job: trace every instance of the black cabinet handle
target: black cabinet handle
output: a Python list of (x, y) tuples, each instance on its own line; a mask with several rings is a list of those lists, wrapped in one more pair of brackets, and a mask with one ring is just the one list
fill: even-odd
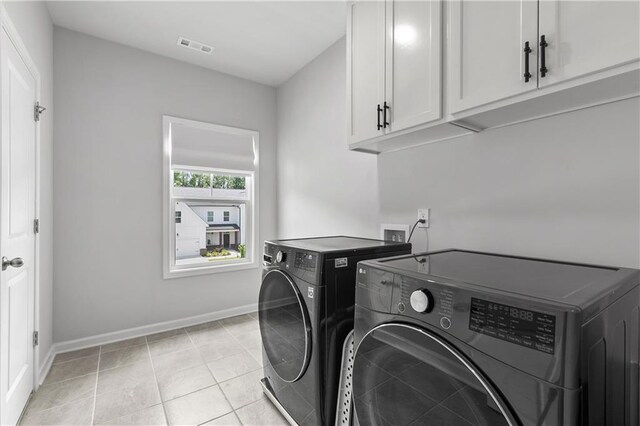
[(382, 111), (380, 104), (378, 104), (377, 107), (377, 130), (381, 130), (382, 128), (381, 119), (380, 115)]
[(385, 128), (391, 124), (387, 121), (387, 110), (390, 110), (390, 106), (388, 105), (386, 101), (385, 100), (384, 104), (383, 123)]
[(524, 75), (525, 83), (529, 81), (532, 76), (530, 72), (529, 65), (529, 56), (532, 51), (529, 41), (526, 41), (524, 47), (525, 70)]
[(541, 35), (540, 42), (540, 53), (541, 57), (540, 62), (541, 66), (540, 69), (540, 73), (541, 77), (545, 77), (548, 71), (546, 64), (545, 50), (548, 45), (545, 35)]

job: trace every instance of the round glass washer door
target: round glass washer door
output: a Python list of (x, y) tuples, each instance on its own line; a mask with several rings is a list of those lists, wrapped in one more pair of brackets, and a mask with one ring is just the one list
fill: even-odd
[(353, 392), (355, 423), (361, 425), (458, 425), (463, 426), (476, 425), (497, 426), (518, 424), (502, 399), (492, 386), (468, 360), (454, 348), (437, 336), (417, 327), (403, 324), (383, 324), (367, 333), (357, 348), (354, 361)]
[(280, 378), (286, 382), (295, 382), (303, 375), (308, 365), (311, 354), (311, 331), (308, 314), (301, 294), (291, 278), (283, 271), (274, 269), (264, 275), (259, 294), (259, 322), (263, 346), (269, 363)]

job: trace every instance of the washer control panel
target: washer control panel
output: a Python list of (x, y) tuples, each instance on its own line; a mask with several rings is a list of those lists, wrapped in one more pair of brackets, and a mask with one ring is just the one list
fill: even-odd
[[(435, 282), (417, 279), (412, 277), (401, 275), (395, 275), (395, 289), (394, 297), (395, 305), (398, 307), (397, 312), (422, 320), (442, 329), (447, 330), (451, 327), (454, 322), (454, 290)], [(403, 309), (399, 309), (401, 305)]]
[(494, 291), (472, 283), (460, 282), (427, 273), (422, 274), (412, 271), (400, 273), (397, 268), (387, 268), (371, 261), (358, 263), (356, 298), (356, 311), (363, 309), (384, 314), (385, 321), (394, 321), (412, 324), (456, 339), (487, 355), (535, 376), (550, 381), (558, 379), (550, 367), (565, 355), (566, 338), (564, 332), (568, 317), (566, 309), (511, 293)]
[(456, 285), (430, 279), (422, 279), (407, 275), (402, 275), (383, 270), (359, 265), (357, 303), (361, 306), (381, 312), (386, 312), (416, 319), (463, 339), (475, 340), (480, 334), (552, 355), (556, 352), (558, 320), (555, 314), (518, 303), (503, 302), (500, 298), (492, 297), (482, 290), (463, 289)]
[(556, 319), (554, 315), (529, 310), (472, 297), (469, 324), (469, 329), (490, 336), (543, 352), (554, 354), (555, 328)]

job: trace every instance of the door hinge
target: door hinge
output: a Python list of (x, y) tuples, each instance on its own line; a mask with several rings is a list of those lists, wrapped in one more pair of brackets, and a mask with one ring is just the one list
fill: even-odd
[(39, 232), (39, 219), (34, 219), (33, 228), (35, 234), (38, 234)]
[(36, 122), (40, 121), (40, 116), (45, 110), (46, 112), (46, 108), (40, 105), (37, 101), (34, 107), (34, 119)]
[(39, 344), (39, 333), (38, 331), (34, 331), (33, 336), (33, 346), (38, 346)]

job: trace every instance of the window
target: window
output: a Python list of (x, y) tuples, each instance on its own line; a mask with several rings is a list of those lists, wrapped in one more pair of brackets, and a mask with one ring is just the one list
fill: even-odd
[(164, 117), (165, 154), (165, 199), (168, 216), (176, 219), (165, 224), (164, 252), (164, 277), (169, 278), (248, 268), (257, 266), (254, 250), (255, 223), (256, 207), (254, 197), (256, 187), (257, 163), (255, 156), (258, 140), (257, 132), (174, 118)]

